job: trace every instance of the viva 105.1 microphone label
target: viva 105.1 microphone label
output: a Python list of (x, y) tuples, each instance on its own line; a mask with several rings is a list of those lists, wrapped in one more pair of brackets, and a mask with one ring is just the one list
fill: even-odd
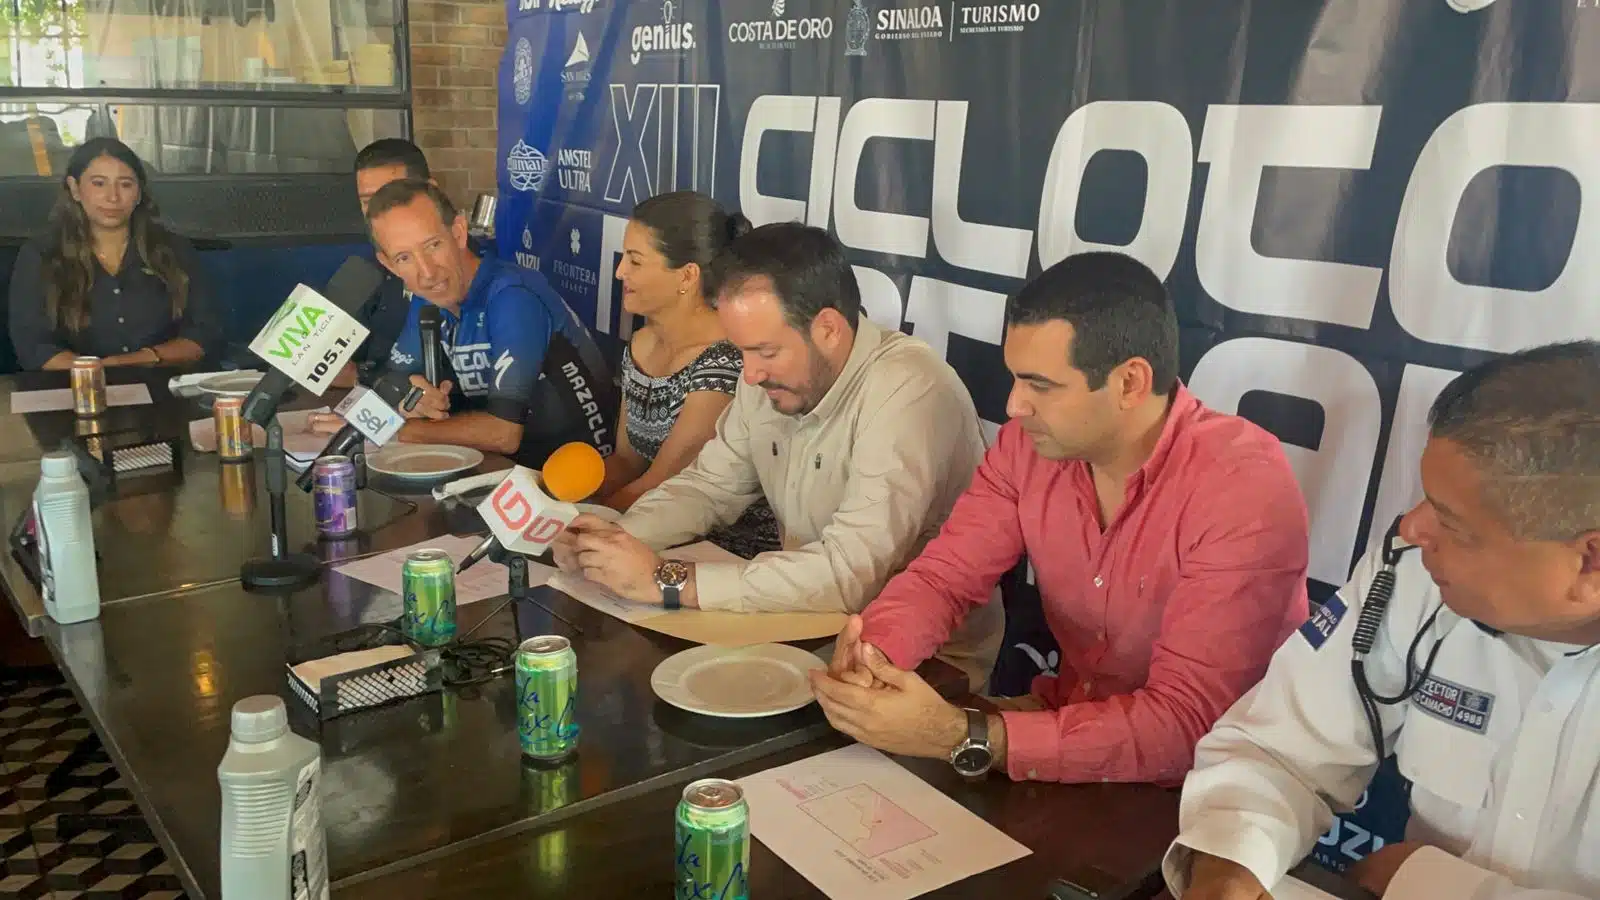
[(300, 283), (249, 345), (250, 349), (269, 364), (288, 375), (296, 382), (319, 395), (330, 386), (333, 378), (354, 355), (369, 332), (361, 322), (306, 285)]

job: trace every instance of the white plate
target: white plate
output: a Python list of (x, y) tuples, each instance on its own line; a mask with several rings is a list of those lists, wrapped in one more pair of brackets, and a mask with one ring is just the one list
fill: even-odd
[(658, 665), (650, 677), (653, 690), (665, 702), (691, 712), (722, 718), (753, 718), (781, 714), (805, 707), (815, 700), (806, 672), (826, 665), (816, 655), (789, 645), (768, 643), (738, 648), (708, 646), (696, 647), (671, 656)]
[(220, 396), (247, 396), (264, 375), (258, 372), (238, 372), (218, 375), (207, 378), (197, 383), (196, 388), (204, 393)]
[(608, 522), (616, 522), (620, 520), (622, 513), (610, 507), (589, 503), (575, 503), (580, 512), (594, 515)]
[(449, 445), (415, 444), (398, 444), (385, 447), (367, 458), (368, 468), (372, 471), (400, 478), (415, 479), (429, 479), (449, 476), (470, 470), (483, 462), (485, 458), (481, 452), (471, 448)]

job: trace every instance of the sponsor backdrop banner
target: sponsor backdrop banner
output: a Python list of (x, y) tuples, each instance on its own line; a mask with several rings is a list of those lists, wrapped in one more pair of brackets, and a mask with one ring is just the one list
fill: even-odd
[[(631, 206), (658, 191), (704, 190), (759, 224), (795, 218), (830, 229), (851, 253), (871, 319), (926, 339), (962, 374), (986, 422), (1002, 423), (1009, 381), (1000, 350), (1004, 298), (1030, 275), (1076, 251), (1115, 247), (1148, 263), (1171, 287), (1183, 325), (1184, 379), (1209, 406), (1247, 416), (1282, 438), (1312, 511), (1312, 592), (1320, 599), (1345, 579), (1355, 558), (1420, 494), (1416, 471), (1430, 400), (1463, 367), (1530, 344), (1600, 333), (1600, 253), (1600, 215), (1583, 215), (1583, 197), (1600, 195), (1600, 63), (1583, 64), (1600, 38), (1598, 0), (1361, 0), (1184, 2), (1180, 0), (941, 0), (508, 0), (510, 30), (500, 75), (498, 252), (544, 274), (589, 322), (621, 338), (628, 333), (613, 272)], [(1020, 573), (1007, 598), (1013, 624), (997, 687), (1017, 692), (1057, 658)], [(1359, 855), (1382, 841), (1346, 827), (1319, 848), (1331, 862)]]

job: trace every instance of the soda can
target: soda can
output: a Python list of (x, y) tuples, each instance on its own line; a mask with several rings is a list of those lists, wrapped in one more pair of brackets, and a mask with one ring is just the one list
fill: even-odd
[(553, 762), (565, 759), (574, 753), (578, 745), (580, 728), (576, 720), (576, 704), (578, 693), (578, 673), (576, 656), (567, 637), (546, 635), (527, 639), (518, 647), (515, 662), (519, 739), (523, 755), (539, 762)]
[(332, 538), (345, 537), (355, 532), (358, 526), (357, 489), (356, 469), (352, 460), (347, 456), (336, 455), (319, 458), (313, 466), (313, 488), (314, 510), (318, 530), (323, 537)]
[(421, 549), (409, 554), (403, 566), (403, 631), (410, 640), (425, 647), (438, 647), (450, 643), (456, 635), (456, 603), (454, 583), (454, 564), (447, 552), (436, 549)]
[(556, 765), (548, 765), (525, 759), (521, 769), (524, 808), (534, 815), (542, 815), (564, 807), (581, 799), (580, 763), (575, 757)]
[(734, 782), (721, 779), (705, 779), (688, 784), (676, 812), (675, 900), (694, 900), (698, 898), (716, 898), (720, 900), (749, 900), (748, 873), (750, 853), (750, 838), (748, 806), (740, 786)]
[(250, 424), (245, 421), (242, 415), (244, 397), (217, 397), (213, 405), (213, 414), (218, 457), (223, 461), (232, 462), (252, 459), (252, 432)]
[(75, 358), (71, 363), (70, 377), (75, 411), (78, 416), (90, 417), (99, 415), (106, 410), (106, 387), (104, 367), (101, 358), (84, 356)]
[(219, 493), (223, 511), (230, 517), (236, 519), (249, 518), (254, 510), (256, 481), (253, 467), (245, 466), (221, 466), (219, 470)]

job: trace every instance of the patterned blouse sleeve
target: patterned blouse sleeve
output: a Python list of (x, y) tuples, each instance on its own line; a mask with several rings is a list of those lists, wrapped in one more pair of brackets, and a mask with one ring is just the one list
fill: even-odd
[(739, 382), (742, 370), (742, 356), (730, 342), (721, 341), (704, 351), (693, 363), (687, 381), (686, 393), (709, 391), (733, 394)]

